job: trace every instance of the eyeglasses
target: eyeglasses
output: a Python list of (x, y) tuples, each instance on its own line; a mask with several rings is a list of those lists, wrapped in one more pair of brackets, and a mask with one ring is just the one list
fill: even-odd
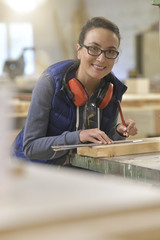
[(100, 56), (103, 52), (105, 56), (105, 57), (109, 59), (116, 59), (118, 57), (119, 53), (118, 51), (112, 49), (104, 50), (103, 50), (95, 46), (87, 46), (83, 44), (81, 44), (81, 46), (86, 48), (89, 55), (94, 56)]

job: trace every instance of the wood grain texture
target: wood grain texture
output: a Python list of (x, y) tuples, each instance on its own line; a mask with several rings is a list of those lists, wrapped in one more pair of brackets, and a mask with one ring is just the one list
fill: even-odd
[(156, 137), (154, 138), (145, 138), (141, 139), (144, 141), (140, 142), (128, 142), (121, 144), (101, 145), (100, 146), (88, 147), (79, 148), (77, 149), (77, 153), (80, 155), (93, 157), (97, 158), (98, 157), (110, 157), (135, 154), (147, 153), (156, 152), (160, 152), (160, 137)]

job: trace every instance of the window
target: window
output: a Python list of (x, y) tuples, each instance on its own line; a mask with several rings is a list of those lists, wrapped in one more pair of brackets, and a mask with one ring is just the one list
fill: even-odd
[(34, 62), (34, 52), (33, 48), (34, 44), (33, 37), (33, 31), (32, 24), (30, 23), (9, 23), (11, 24), (0, 23), (0, 37), (1, 35), (0, 42), (0, 53), (1, 51), (0, 58), (0, 75), (4, 74), (3, 73), (3, 68), (5, 61), (10, 59), (13, 60), (18, 60), (18, 59), (23, 53), (25, 65), (24, 69), (24, 73), (27, 75), (33, 74), (35, 69)]
[(7, 29), (5, 24), (4, 23), (0, 23), (0, 37), (1, 35), (0, 40), (0, 76), (2, 73), (2, 71), (5, 59), (7, 59), (8, 56), (7, 51)]

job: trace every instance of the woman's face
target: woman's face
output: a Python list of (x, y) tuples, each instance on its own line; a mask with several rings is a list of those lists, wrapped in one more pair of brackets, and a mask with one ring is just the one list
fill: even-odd
[[(99, 80), (101, 79), (109, 73), (110, 73), (114, 65), (115, 61), (115, 59), (107, 59), (102, 52), (100, 56), (93, 56), (89, 55), (86, 48), (84, 47), (80, 48), (79, 44), (77, 44), (77, 56), (80, 61), (80, 64), (78, 72), (79, 77), (88, 80), (90, 79), (95, 80)], [(92, 29), (88, 32), (84, 41), (84, 45), (89, 46), (97, 47), (103, 50), (111, 49), (116, 50), (118, 49), (119, 45), (119, 40), (115, 33), (109, 30), (102, 28), (96, 28)]]

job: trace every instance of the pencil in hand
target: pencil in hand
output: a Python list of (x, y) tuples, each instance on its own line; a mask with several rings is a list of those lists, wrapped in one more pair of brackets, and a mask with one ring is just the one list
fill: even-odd
[[(127, 127), (126, 126), (125, 121), (123, 115), (121, 105), (119, 99), (117, 102), (120, 115), (123, 126)], [(124, 133), (125, 136), (128, 136), (128, 134), (126, 130)]]

